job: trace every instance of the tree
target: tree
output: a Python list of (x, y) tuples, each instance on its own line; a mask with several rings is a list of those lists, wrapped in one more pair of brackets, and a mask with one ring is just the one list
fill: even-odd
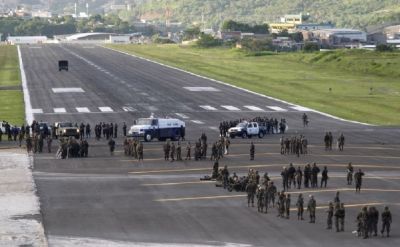
[(196, 42), (197, 46), (205, 48), (218, 46), (222, 45), (222, 41), (214, 38), (214, 37), (208, 34), (201, 34), (200, 37), (200, 39)]
[(186, 29), (185, 31), (184, 29), (183, 36), (183, 40), (191, 40), (195, 39), (199, 37), (201, 32), (199, 27), (197, 26), (193, 27), (191, 27)]
[(389, 45), (385, 44), (380, 44), (376, 46), (376, 51), (381, 52), (389, 52), (393, 51), (393, 47)]
[(310, 52), (319, 51), (320, 47), (319, 44), (312, 42), (306, 42), (304, 45), (303, 50), (306, 52)]

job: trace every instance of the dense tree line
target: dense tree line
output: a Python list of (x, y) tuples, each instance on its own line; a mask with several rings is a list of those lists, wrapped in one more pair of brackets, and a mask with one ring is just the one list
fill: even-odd
[(109, 15), (105, 16), (99, 15), (94, 15), (87, 19), (75, 19), (70, 16), (45, 19), (41, 18), (34, 18), (26, 20), (21, 18), (11, 17), (6, 17), (0, 18), (0, 34), (2, 32), (4, 40), (8, 35), (14, 36), (21, 35), (41, 35), (51, 37), (55, 35), (68, 34), (72, 34), (78, 32), (101, 32), (124, 33), (134, 32), (135, 28), (127, 22), (122, 20), (116, 15)]

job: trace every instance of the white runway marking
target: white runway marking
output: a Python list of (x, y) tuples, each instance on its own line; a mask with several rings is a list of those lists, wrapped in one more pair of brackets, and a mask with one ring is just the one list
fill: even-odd
[(200, 107), (206, 110), (214, 111), (218, 110), (216, 108), (208, 105), (200, 105)]
[(255, 106), (250, 106), (248, 105), (243, 107), (250, 109), (248, 110), (257, 111), (264, 111), (264, 110), (260, 108)]
[(184, 119), (188, 119), (189, 117), (184, 114), (180, 113), (175, 113), (176, 115)]
[(53, 109), (55, 113), (66, 113), (66, 109), (64, 108), (55, 108)]
[(218, 131), (219, 133), (219, 128), (215, 127), (216, 126), (212, 126), (208, 128), (215, 131)]
[(35, 109), (32, 109), (32, 113), (35, 114), (42, 114), (43, 113), (43, 109), (39, 108)]
[(113, 112), (113, 109), (110, 107), (98, 107), (101, 112)]
[(284, 112), (288, 111), (287, 110), (283, 108), (276, 106), (266, 106), (269, 108), (275, 111)]
[(292, 106), (294, 107), (289, 107), (291, 108), (298, 111), (310, 112), (314, 111), (311, 109), (306, 107), (298, 106)]
[(122, 111), (129, 112), (133, 112), (137, 110), (132, 107), (126, 106), (121, 108), (124, 110)]
[(226, 105), (222, 105), (220, 106), (230, 111), (240, 111), (240, 109), (234, 106)]
[(191, 120), (191, 122), (198, 124), (203, 124), (205, 123), (199, 120)]
[(88, 113), (91, 111), (86, 107), (76, 107), (76, 110), (81, 113)]
[(53, 93), (81, 93), (86, 92), (81, 88), (52, 88)]
[(183, 88), (189, 91), (196, 92), (219, 92), (220, 90), (216, 88), (212, 87), (185, 87)]

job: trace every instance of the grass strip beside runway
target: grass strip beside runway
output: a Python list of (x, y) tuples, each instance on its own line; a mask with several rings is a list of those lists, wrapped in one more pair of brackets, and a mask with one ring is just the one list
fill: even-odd
[[(17, 50), (15, 46), (0, 45), (0, 121), (4, 120), (9, 122), (12, 124), (16, 124), (21, 125), (24, 121), (24, 107), (23, 94), (20, 88), (18, 88), (21, 84)], [(14, 90), (14, 86), (17, 86)]]
[(109, 45), (108, 47), (144, 57), (205, 76), (216, 79), (266, 95), (271, 96), (347, 119), (381, 125), (400, 125), (400, 91), (399, 74), (397, 64), (400, 64), (400, 53), (390, 53), (386, 54), (368, 51), (340, 51), (324, 53), (313, 53), (309, 54), (301, 53), (267, 53), (262, 56), (256, 56), (234, 49), (215, 48), (207, 49), (201, 49), (193, 47), (184, 47), (176, 45)]

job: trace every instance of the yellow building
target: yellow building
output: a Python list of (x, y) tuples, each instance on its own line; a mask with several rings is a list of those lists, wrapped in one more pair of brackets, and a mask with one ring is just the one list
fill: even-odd
[(287, 30), (290, 34), (290, 32), (294, 32), (296, 28), (296, 25), (302, 24), (303, 18), (302, 19), (302, 14), (297, 14), (299, 15), (285, 15), (285, 16), (280, 18), (281, 20), (281, 22), (277, 23), (271, 23), (269, 24), (271, 31), (271, 33), (278, 33), (284, 31), (282, 30)]

